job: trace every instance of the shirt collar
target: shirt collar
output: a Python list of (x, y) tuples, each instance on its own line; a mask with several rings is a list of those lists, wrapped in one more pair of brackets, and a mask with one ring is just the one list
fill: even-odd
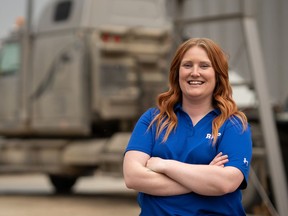
[[(183, 105), (179, 102), (177, 103), (176, 103), (174, 107), (174, 111), (177, 112), (179, 110), (183, 111), (182, 106)], [(221, 112), (219, 108), (216, 108), (209, 113), (213, 113), (217, 115), (217, 116), (221, 114)]]

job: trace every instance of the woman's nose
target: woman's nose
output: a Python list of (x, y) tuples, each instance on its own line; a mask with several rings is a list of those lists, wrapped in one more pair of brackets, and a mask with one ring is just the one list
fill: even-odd
[(190, 76), (195, 77), (199, 77), (200, 76), (199, 69), (197, 66), (194, 66), (191, 71)]

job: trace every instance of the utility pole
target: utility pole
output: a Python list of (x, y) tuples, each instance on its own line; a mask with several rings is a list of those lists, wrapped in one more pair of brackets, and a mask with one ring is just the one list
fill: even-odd
[(31, 76), (27, 75), (31, 72), (31, 63), (32, 37), (32, 26), (33, 4), (33, 0), (27, 0), (26, 3), (26, 12), (23, 35), (22, 44), (22, 48), (21, 61), (23, 66), (22, 68), (21, 75), (21, 79), (23, 80), (22, 84), (21, 105), (21, 111), (20, 116), (21, 120), (24, 124), (25, 125), (29, 124), (30, 116), (31, 108), (30, 110), (29, 97), (29, 89), (31, 85), (29, 85), (30, 80), (26, 78)]

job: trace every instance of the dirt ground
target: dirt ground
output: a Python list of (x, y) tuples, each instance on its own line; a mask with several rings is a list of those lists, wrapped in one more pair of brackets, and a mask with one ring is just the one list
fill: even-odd
[(49, 183), (45, 176), (39, 175), (8, 175), (0, 176), (0, 216), (107, 216), (116, 216), (134, 216), (139, 215), (139, 208), (136, 201), (136, 193), (126, 189), (123, 180), (120, 178), (115, 178), (99, 176), (95, 177), (87, 177), (80, 179), (75, 188), (75, 193), (70, 195), (58, 195), (54, 194), (53, 189)]

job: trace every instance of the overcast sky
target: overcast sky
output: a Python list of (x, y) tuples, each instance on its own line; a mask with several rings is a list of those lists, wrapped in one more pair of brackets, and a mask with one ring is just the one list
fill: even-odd
[[(7, 35), (11, 29), (12, 29), (16, 19), (20, 16), (25, 17), (26, 15), (26, 4), (29, 0), (0, 0), (0, 39)], [(49, 1), (53, 1), (51, 0), (32, 0), (34, 4), (34, 8), (33, 17), (35, 20), (35, 17), (39, 16), (39, 14), (44, 5)]]

